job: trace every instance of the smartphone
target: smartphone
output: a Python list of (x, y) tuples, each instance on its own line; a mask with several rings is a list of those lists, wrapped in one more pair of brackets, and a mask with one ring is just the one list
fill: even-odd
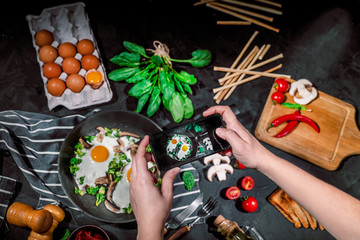
[(166, 171), (174, 167), (183, 165), (190, 162), (197, 160), (229, 148), (230, 144), (225, 140), (216, 135), (215, 130), (220, 127), (224, 127), (222, 119), (218, 113), (189, 123), (183, 124), (174, 128), (154, 134), (150, 136), (150, 146), (158, 167), (162, 171)]

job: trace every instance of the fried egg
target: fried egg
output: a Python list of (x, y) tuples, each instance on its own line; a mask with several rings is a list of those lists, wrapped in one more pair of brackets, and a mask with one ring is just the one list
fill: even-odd
[(175, 135), (171, 137), (168, 141), (166, 149), (167, 153), (171, 158), (182, 161), (184, 160), (191, 155), (192, 147), (190, 138), (188, 136), (184, 135), (175, 134)]
[(169, 141), (167, 147), (167, 152), (173, 152), (176, 148), (176, 147), (179, 142), (179, 135), (174, 135)]
[(189, 143), (186, 142), (182, 144), (177, 154), (178, 159), (183, 160), (181, 159), (186, 159), (189, 155), (190, 157), (191, 151), (191, 147)]
[(79, 188), (81, 188), (88, 185), (88, 186), (95, 187), (95, 180), (100, 177), (106, 176), (106, 172), (107, 172), (109, 164), (114, 157), (114, 153), (113, 148), (114, 146), (118, 145), (117, 139), (109, 136), (104, 136), (103, 142), (99, 143), (95, 137), (90, 144), (93, 145), (89, 150), (85, 148), (81, 150), (86, 154), (81, 157), (82, 161), (79, 165), (78, 163), (79, 170), (76, 172), (76, 176), (75, 180)]

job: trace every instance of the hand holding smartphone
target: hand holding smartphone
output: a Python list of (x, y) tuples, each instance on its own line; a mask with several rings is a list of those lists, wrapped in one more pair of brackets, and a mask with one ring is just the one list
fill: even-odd
[(193, 122), (184, 124), (168, 130), (154, 134), (150, 136), (150, 144), (156, 163), (161, 171), (165, 171), (177, 166), (180, 166), (226, 149), (230, 147), (229, 143), (216, 135), (216, 129), (220, 127), (224, 127), (222, 119), (220, 115), (216, 114)]

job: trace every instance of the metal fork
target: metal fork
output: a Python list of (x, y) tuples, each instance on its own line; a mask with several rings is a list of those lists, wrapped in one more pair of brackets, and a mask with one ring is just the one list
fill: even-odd
[(212, 197), (211, 196), (208, 200), (199, 211), (198, 213), (198, 217), (191, 223), (187, 226), (191, 229), (195, 223), (199, 221), (202, 218), (204, 218), (211, 214), (211, 213), (216, 207), (218, 203), (218, 201)]
[(211, 213), (216, 207), (218, 203), (219, 202), (211, 197), (208, 200), (199, 211), (198, 213), (198, 217), (191, 223), (183, 227), (178, 230), (166, 240), (174, 240), (181, 236), (182, 235), (190, 231), (190, 230), (196, 222), (197, 222), (202, 218), (204, 218), (211, 214)]

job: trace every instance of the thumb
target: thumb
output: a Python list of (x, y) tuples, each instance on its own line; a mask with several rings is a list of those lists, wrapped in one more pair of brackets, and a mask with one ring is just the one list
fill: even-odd
[(217, 128), (216, 130), (216, 134), (221, 138), (229, 142), (231, 146), (235, 146), (237, 142), (238, 144), (239, 142), (239, 141), (243, 142), (243, 140), (237, 133), (230, 129), (222, 128)]
[(166, 197), (168, 200), (173, 198), (173, 183), (175, 178), (180, 171), (180, 169), (181, 168), (177, 167), (166, 172), (162, 180), (161, 189), (161, 191), (164, 197)]

